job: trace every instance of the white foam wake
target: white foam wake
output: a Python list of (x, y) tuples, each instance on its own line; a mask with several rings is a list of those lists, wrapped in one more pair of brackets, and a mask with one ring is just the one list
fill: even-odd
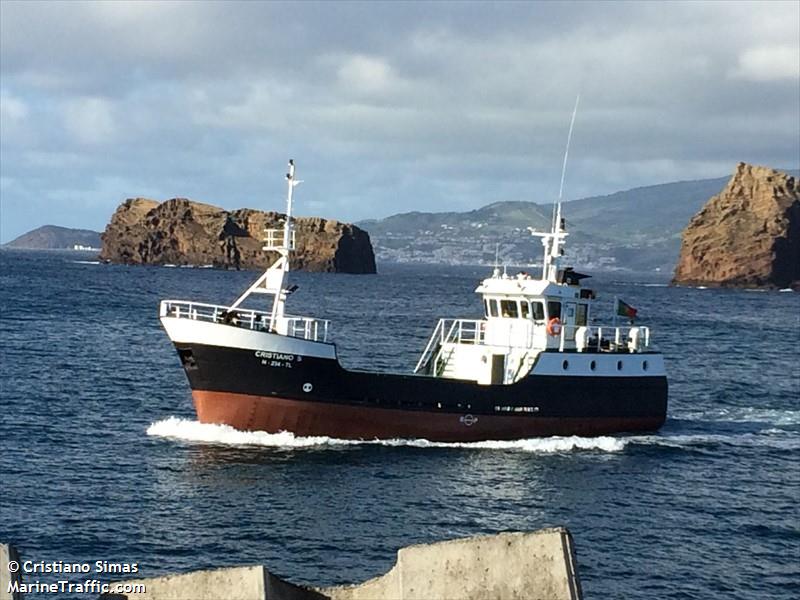
[(715, 446), (728, 446), (754, 448), (759, 447), (775, 448), (782, 450), (800, 450), (800, 439), (785, 430), (769, 429), (755, 433), (733, 434), (685, 434), (634, 436), (627, 439), (633, 444), (654, 445), (675, 448), (690, 449), (694, 447)]
[(75, 264), (95, 265), (99, 265), (101, 261), (95, 261), (79, 260), (75, 260), (71, 262)]
[(679, 413), (673, 416), (682, 419), (701, 421), (709, 421), (743, 423), (749, 422), (762, 423), (768, 423), (780, 426), (795, 425), (800, 424), (800, 410), (784, 409), (771, 409), (751, 407), (719, 407), (701, 411), (688, 411), (684, 413)]
[(512, 441), (487, 441), (467, 443), (451, 443), (433, 442), (423, 439), (357, 440), (346, 440), (322, 436), (318, 437), (301, 437), (289, 432), (283, 432), (272, 434), (261, 431), (243, 432), (226, 425), (204, 424), (196, 421), (172, 417), (150, 424), (147, 430), (147, 435), (185, 441), (237, 446), (255, 446), (281, 448), (306, 448), (328, 446), (379, 445), (395, 447), (486, 449), (515, 451), (537, 453), (557, 453), (581, 450), (587, 451), (618, 452), (626, 446), (627, 440), (607, 436), (591, 438), (573, 436), (565, 437), (534, 438)]

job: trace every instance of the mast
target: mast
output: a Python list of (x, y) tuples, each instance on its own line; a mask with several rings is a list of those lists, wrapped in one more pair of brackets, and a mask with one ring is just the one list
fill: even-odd
[(279, 259), (268, 269), (267, 274), (271, 270), (279, 270), (279, 275), (273, 283), (275, 291), (272, 312), (272, 328), (275, 329), (276, 319), (284, 316), (285, 302), (289, 292), (283, 287), (290, 268), (290, 255), (295, 246), (294, 226), (292, 217), (293, 199), (293, 188), (303, 182), (295, 179), (295, 169), (294, 160), (290, 159), (288, 163), (288, 171), (286, 175), (287, 186), (286, 215), (283, 229), (282, 244), (278, 245), (271, 243), (270, 234), (273, 230), (267, 230), (267, 239), (263, 249), (278, 251)]
[(563, 222), (561, 215), (561, 202), (555, 203), (552, 223), (550, 232), (545, 233), (532, 231), (532, 235), (540, 237), (544, 248), (542, 272), (542, 280), (557, 282), (557, 276), (560, 260), (563, 254), (563, 247), (565, 239), (568, 234), (564, 229)]
[(293, 232), (294, 230), (292, 218), (293, 194), (293, 188), (302, 181), (295, 181), (294, 177), (295, 167), (293, 159), (290, 159), (288, 163), (288, 173), (286, 174), (287, 186), (287, 199), (286, 220), (284, 224), (283, 239), (283, 246), (278, 251), (285, 259), (283, 272), (288, 273), (290, 269), (289, 254), (294, 247), (293, 240)]
[(533, 236), (541, 237), (544, 248), (542, 274), (542, 279), (557, 283), (558, 266), (562, 255), (565, 239), (568, 234), (565, 230), (561, 212), (561, 208), (568, 155), (580, 97), (578, 93), (571, 118), (562, 167), (562, 171), (558, 199), (553, 205), (553, 210), (551, 222), (551, 231), (547, 233), (531, 232)]
[(289, 160), (286, 178), (287, 184), (286, 217), (282, 230), (278, 229), (265, 229), (266, 236), (262, 249), (266, 251), (273, 251), (278, 253), (278, 258), (230, 307), (231, 311), (240, 305), (253, 293), (273, 294), (273, 302), (271, 314), (271, 329), (275, 330), (278, 319), (284, 317), (285, 302), (290, 291), (284, 288), (284, 283), (290, 268), (290, 256), (295, 247), (295, 233), (292, 215), (294, 187), (303, 182), (295, 178), (295, 165), (293, 160)]

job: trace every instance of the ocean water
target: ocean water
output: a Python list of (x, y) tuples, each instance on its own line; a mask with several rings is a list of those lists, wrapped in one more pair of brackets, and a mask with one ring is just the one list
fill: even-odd
[[(218, 566), (258, 563), (295, 582), (323, 585), (359, 581), (390, 569), (401, 546), (456, 537), (566, 525), (574, 535), (585, 598), (797, 598), (800, 583), (800, 294), (673, 288), (655, 280), (626, 281), (608, 274), (594, 281), (609, 314), (614, 293), (636, 307), (666, 357), (670, 383), (669, 420), (657, 434), (595, 438), (551, 438), (453, 445), (414, 440), (363, 443), (235, 431), (226, 427), (202, 425), (194, 420), (189, 389), (177, 358), (157, 319), (157, 302), (168, 297), (230, 303), (256, 274), (180, 268), (108, 266), (81, 252), (0, 252), (0, 479), (0, 541), (13, 542), (26, 560), (137, 562), (141, 577)], [(378, 276), (295, 274), (300, 289), (291, 299), (293, 313), (329, 317), (344, 365), (410, 371), (439, 316), (477, 316), (480, 306), (473, 290), (488, 269), (383, 265)]]

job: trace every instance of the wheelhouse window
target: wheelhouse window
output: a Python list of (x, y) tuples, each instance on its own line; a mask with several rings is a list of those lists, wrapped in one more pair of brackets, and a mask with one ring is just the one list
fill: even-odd
[(550, 301), (547, 303), (548, 319), (557, 318), (561, 319), (561, 302), (557, 301)]
[(521, 300), (520, 303), (520, 314), (521, 318), (526, 319), (530, 318), (530, 306), (527, 300)]
[(501, 300), (500, 305), (501, 309), (501, 313), (503, 317), (514, 318), (518, 318), (518, 310), (517, 301), (513, 300)]
[(531, 301), (531, 310), (532, 318), (536, 321), (544, 321), (545, 318), (544, 307), (543, 303), (538, 301)]
[(490, 302), (488, 299), (484, 299), (485, 312), (485, 316), (488, 317), (490, 316)]
[(489, 303), (490, 310), (489, 312), (490, 316), (494, 317), (498, 317), (499, 315), (498, 302), (496, 299), (492, 299), (488, 301)]

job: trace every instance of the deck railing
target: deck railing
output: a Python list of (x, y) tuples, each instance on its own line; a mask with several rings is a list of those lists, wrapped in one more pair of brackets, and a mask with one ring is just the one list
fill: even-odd
[(648, 349), (650, 345), (650, 332), (649, 327), (639, 326), (610, 326), (562, 326), (559, 342), (559, 348), (562, 352), (566, 347), (570, 348), (573, 341), (577, 350), (583, 352), (640, 352)]
[(473, 344), (482, 344), (484, 340), (485, 321), (469, 319), (443, 319), (439, 321), (426, 346), (414, 370), (415, 373), (420, 371), (432, 360), (436, 360), (436, 356), (440, 351), (441, 347), (446, 343)]
[[(561, 351), (598, 352), (640, 352), (648, 350), (650, 345), (650, 331), (648, 327), (632, 326), (563, 326), (559, 334), (554, 337), (546, 335), (543, 324), (536, 332), (532, 330), (523, 338), (512, 338), (509, 333), (508, 343), (499, 343), (502, 347), (529, 349), (557, 348)], [(440, 319), (415, 367), (414, 372), (426, 371), (429, 365), (434, 364), (442, 355), (442, 349), (445, 344), (486, 344), (486, 336), (487, 320), (455, 319)], [(489, 345), (497, 345), (496, 341), (489, 340)], [(510, 323), (518, 322), (522, 320), (504, 320)]]
[(307, 317), (285, 315), (276, 319), (274, 324), (271, 313), (257, 310), (238, 308), (232, 310), (227, 306), (179, 300), (165, 300), (160, 303), (160, 316), (188, 319), (233, 326), (256, 331), (270, 331), (280, 334), (312, 341), (327, 342), (329, 329), (329, 321)]

